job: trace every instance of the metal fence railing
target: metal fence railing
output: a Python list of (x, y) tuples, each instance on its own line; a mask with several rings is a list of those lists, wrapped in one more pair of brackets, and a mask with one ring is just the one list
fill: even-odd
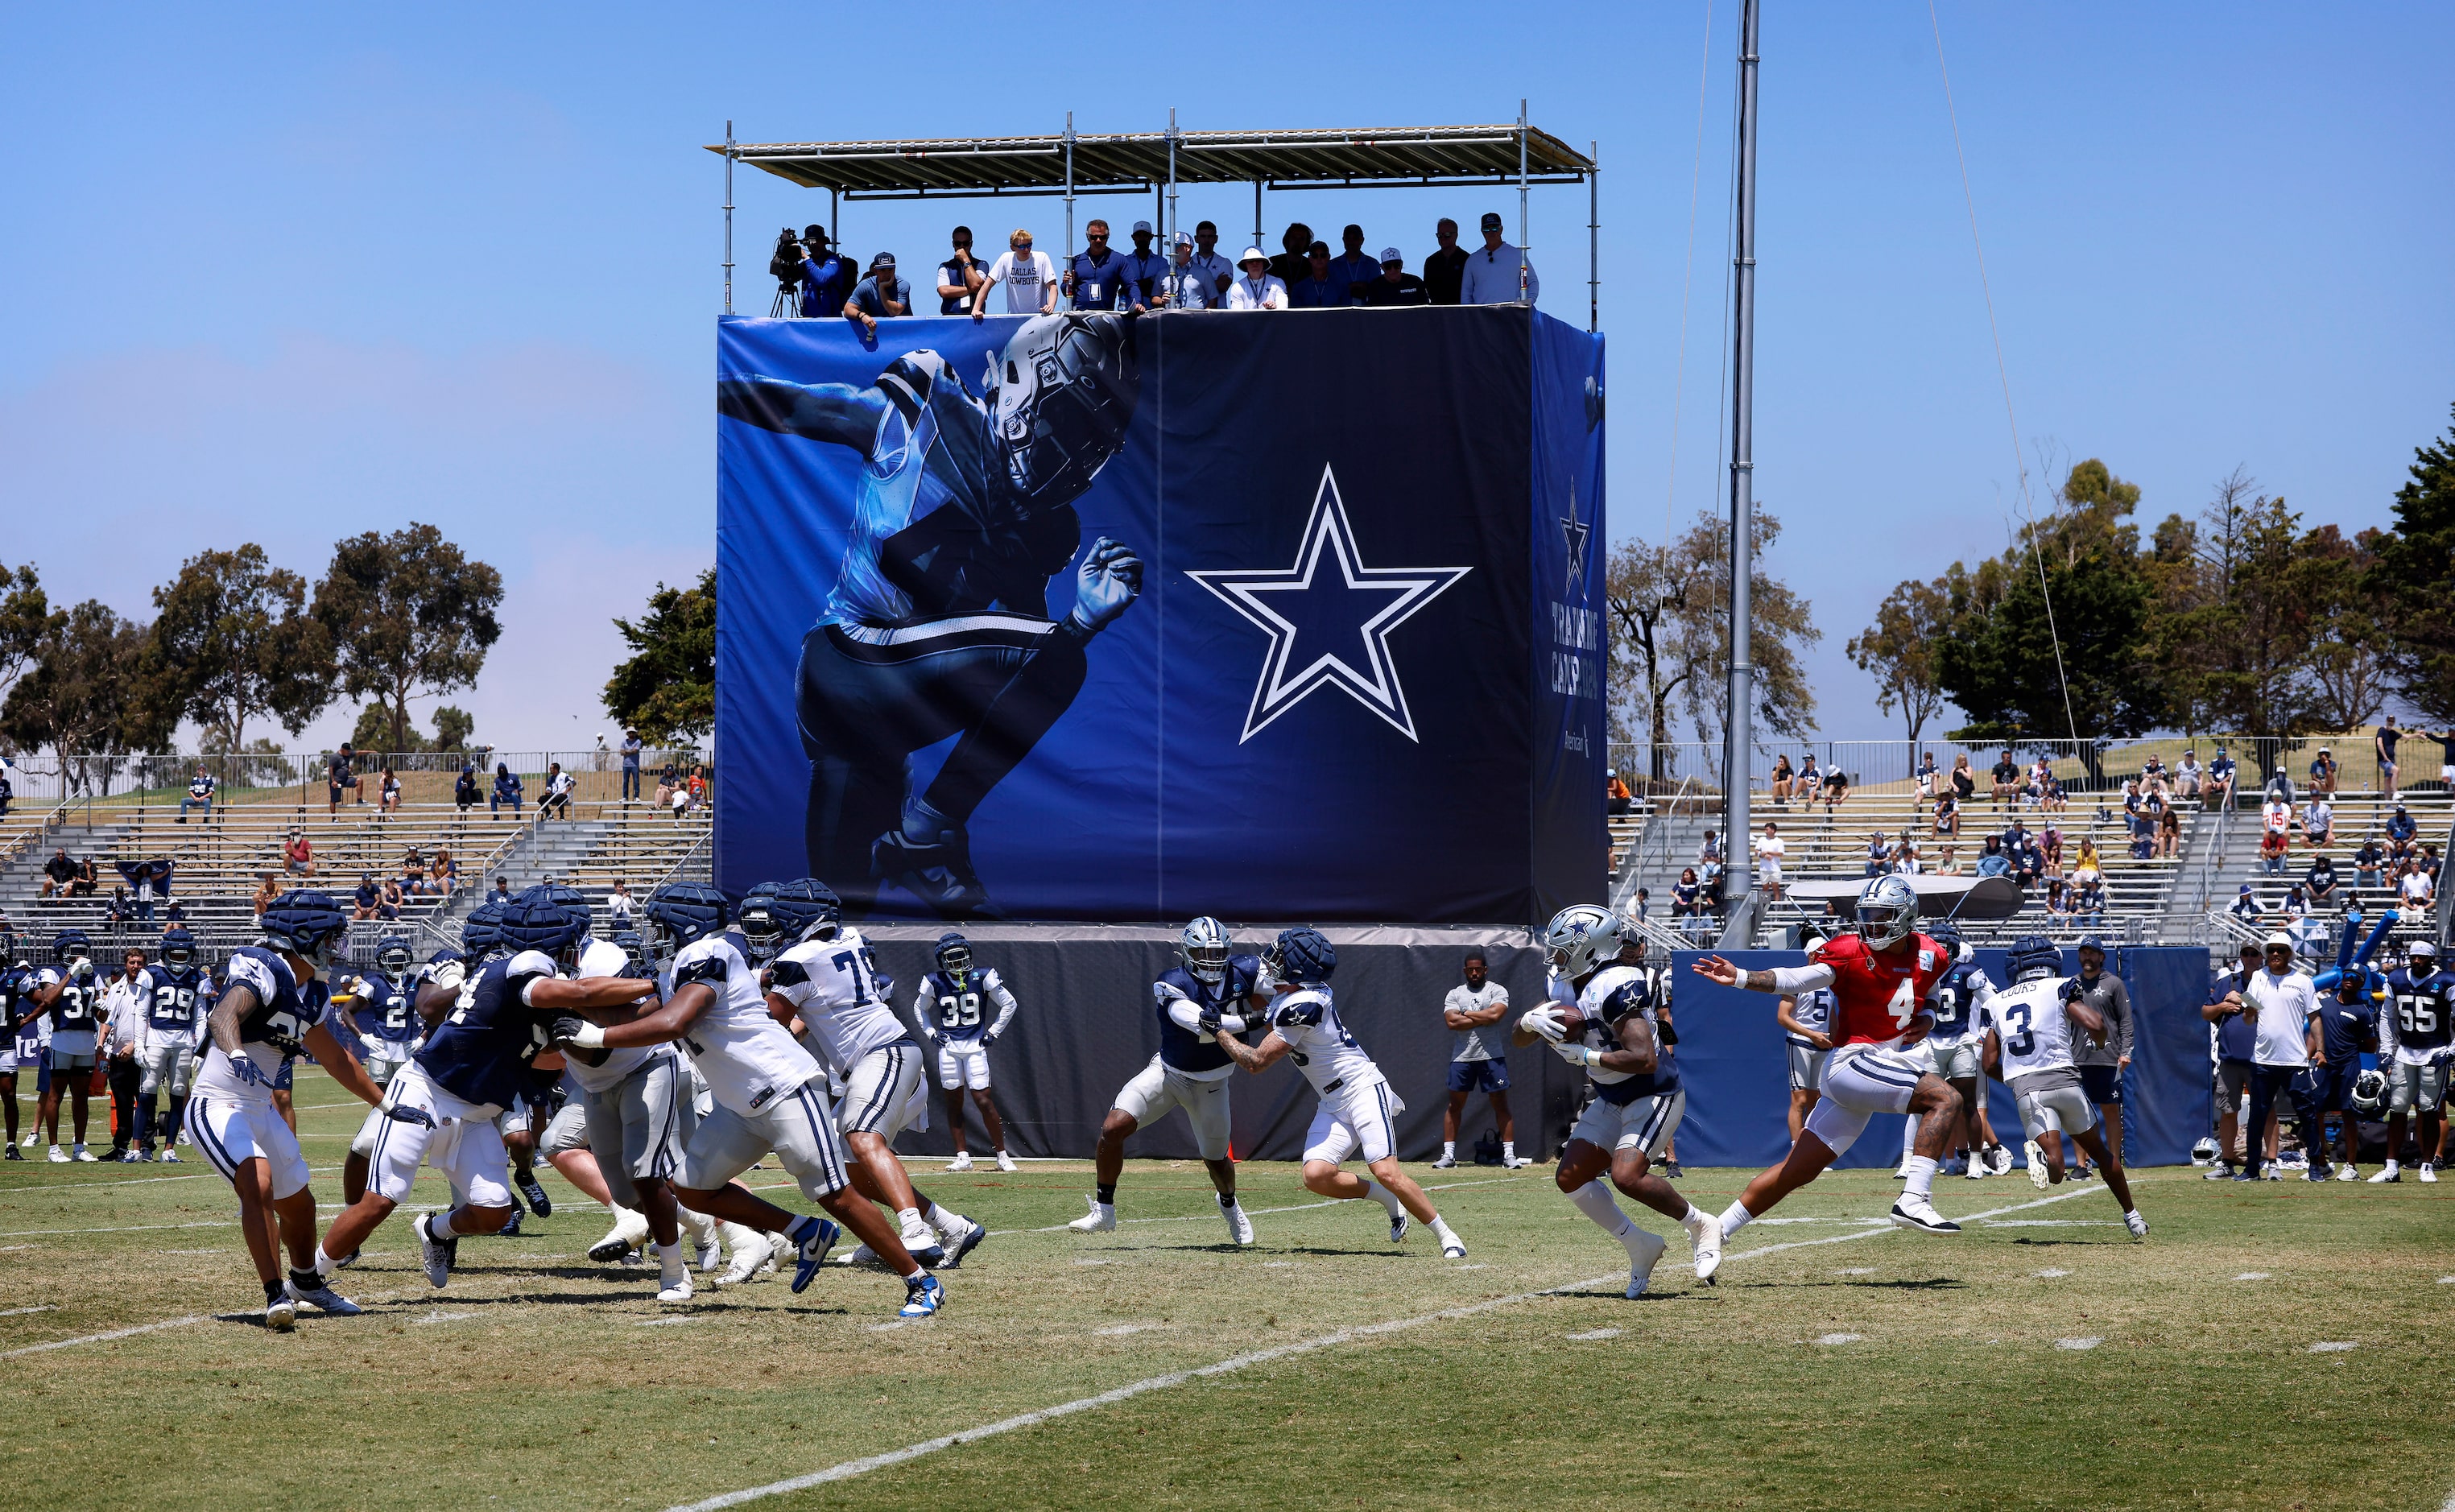
[[(200, 766), (215, 782), (215, 805), (293, 804), (303, 810), (330, 805), (335, 751), (310, 754), (136, 754), (69, 756), (27, 752), (9, 758), (6, 773), (19, 804), (77, 805), (82, 809), (179, 806)], [(614, 747), (528, 751), (478, 747), (464, 751), (400, 753), (353, 752), (346, 769), (358, 784), (341, 795), (349, 806), (378, 807), (386, 773), (396, 778), (403, 803), (453, 803), (464, 767), (476, 776), (478, 806), (491, 799), (498, 766), (519, 779), (521, 806), (532, 809), (545, 796), (550, 774), (558, 768), (570, 776), (573, 803), (591, 805), (653, 799), (661, 776), (712, 785), (716, 772), (709, 754), (690, 746), (644, 750), (636, 770), (627, 775), (621, 753)]]

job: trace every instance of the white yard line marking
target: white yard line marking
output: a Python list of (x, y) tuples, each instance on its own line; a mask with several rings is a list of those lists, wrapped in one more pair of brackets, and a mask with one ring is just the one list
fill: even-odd
[(56, 1304), (41, 1304), (4, 1310), (0, 1310), (0, 1317), (9, 1317), (21, 1316), (56, 1310)]
[(2232, 1279), (2238, 1281), (2244, 1281), (2261, 1280), (2271, 1279), (2270, 1273), (2259, 1272), (2244, 1272), (2237, 1275)]
[(2308, 1352), (2342, 1352), (2350, 1351), (2358, 1347), (2357, 1341), (2321, 1341), (2310, 1344)]
[(207, 1315), (192, 1315), (172, 1320), (16, 1348), (0, 1353), (1, 1360), (91, 1343), (112, 1341), (161, 1330), (182, 1327), (207, 1320)]
[(1601, 1328), (1585, 1332), (1565, 1336), (1569, 1341), (1600, 1341), (1621, 1337), (1622, 1330), (1615, 1328)]
[[(1247, 1209), (1248, 1216), (1265, 1216), (1313, 1210), (1340, 1205), (1346, 1202), (1370, 1200), (1367, 1199), (1329, 1199), (1317, 1201), (1265, 1209)], [(1212, 1220), (1216, 1214), (1198, 1214), (1172, 1217), (1139, 1219), (1119, 1219), (1119, 1225)], [(1521, 1180), (1525, 1178), (1497, 1178), (1479, 1180), (1424, 1185), (1424, 1191), (1443, 1191)], [(1070, 1221), (1028, 1230), (991, 1231), (990, 1237), (1004, 1237), (1017, 1234), (1063, 1232), (1070, 1227)]]
[(1994, 1220), (1987, 1223), (1988, 1227), (2022, 1227), (2120, 1226), (2114, 1220)]
[[(1423, 1315), (1341, 1330), (1313, 1339), (1234, 1356), (1207, 1366), (1189, 1368), (1135, 1381), (1094, 1396), (1080, 1399), (760, 1486), (746, 1488), (676, 1507), (671, 1512), (712, 1512), (844, 1480), (922, 1458), (959, 1445), (999, 1436), (1200, 1380), (1235, 1373), (1259, 1364), (1381, 1337), (1438, 1322), (1461, 1320), (1523, 1302), (1597, 1287), (1622, 1285), (1625, 1275), (1613, 1272), (1545, 1290), (1513, 1294)], [(1799, 1248), (1861, 1240), (1895, 1231), (1888, 1224), (1816, 1240), (1774, 1244), (1725, 1256), (1725, 1263)], [(2090, 1194), (2087, 1188), (1970, 1216), (1977, 1220), (2045, 1205)], [(894, 1324), (872, 1325), (872, 1331), (883, 1331)]]
[(1862, 1341), (1865, 1336), (1854, 1333), (1831, 1333), (1819, 1337), (1814, 1341), (1819, 1345), (1839, 1345)]
[(8, 1231), (0, 1237), (12, 1238), (55, 1235), (77, 1235), (193, 1229), (196, 1228), (236, 1226), (235, 1220), (201, 1220), (173, 1224), (119, 1226), (77, 1229)]
[(1867, 1267), (1854, 1267), (1837, 1270), (1835, 1274), (1842, 1276), (1862, 1276), (1876, 1274), (1875, 1268)]
[(700, 1320), (696, 1315), (679, 1315), (645, 1319), (639, 1320), (639, 1326), (658, 1326), (692, 1322)]
[(1129, 1322), (1100, 1327), (1094, 1330), (1095, 1335), (1105, 1337), (1119, 1337), (1166, 1328), (1167, 1324), (1153, 1322)]
[(2087, 1337), (2066, 1338), (2056, 1340), (2058, 1349), (2070, 1350), (2092, 1350), (2103, 1341), (2101, 1335)]
[(473, 1311), (448, 1311), (437, 1307), (412, 1321), (421, 1324), (434, 1324), (469, 1320), (478, 1316)]
[(2068, 1269), (2049, 1268), (2033, 1273), (2036, 1277), (2043, 1279), (2059, 1279), (2068, 1276), (2072, 1273)]

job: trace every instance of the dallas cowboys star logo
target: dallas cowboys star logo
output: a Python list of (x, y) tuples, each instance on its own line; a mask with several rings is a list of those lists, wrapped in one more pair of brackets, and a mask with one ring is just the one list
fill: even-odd
[(1573, 594), (1585, 569), (1586, 545), (1592, 529), (1577, 518), (1575, 480), (1572, 476), (1570, 480), (1570, 514), (1558, 521), (1563, 528), (1567, 550), (1567, 578), (1564, 594)]
[(1468, 567), (1365, 568), (1332, 473), (1327, 465), (1292, 566), (1288, 569), (1232, 569), (1191, 572), (1187, 575), (1270, 637), (1270, 645), (1250, 704), (1240, 745), (1325, 686), (1342, 689), (1411, 740), (1419, 739), (1388, 645), (1388, 635), (1472, 570)]

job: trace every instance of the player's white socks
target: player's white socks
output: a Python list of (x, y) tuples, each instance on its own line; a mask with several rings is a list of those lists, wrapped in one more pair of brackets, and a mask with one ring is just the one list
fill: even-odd
[(1904, 1196), (1913, 1196), (1925, 1200), (1931, 1200), (1931, 1187), (1939, 1163), (1934, 1159), (1912, 1155), (1904, 1162), (1908, 1175)]
[(718, 1222), (712, 1216), (678, 1205), (678, 1218), (680, 1228), (695, 1245), (703, 1247), (715, 1245), (718, 1240)]
[(1513, 1140), (1503, 1141), (1503, 1150), (1504, 1163), (1513, 1164), (1516, 1158), (1514, 1148)]
[(659, 1262), (662, 1285), (670, 1288), (686, 1282), (688, 1278), (687, 1263), (683, 1244), (679, 1241), (672, 1245), (652, 1245)]
[(920, 1210), (916, 1207), (900, 1210), (897, 1214), (902, 1239), (906, 1249), (924, 1249), (936, 1242), (938, 1237), (931, 1225), (923, 1221)]
[(1429, 1225), (1435, 1237), (1445, 1248), (1453, 1246), (1462, 1248), (1462, 1241), (1440, 1216), (1436, 1214), (1429, 1220)]
[(1571, 1201), (1604, 1232), (1625, 1244), (1636, 1227), (1616, 1202), (1610, 1190), (1599, 1178), (1582, 1185), (1568, 1194)]
[(1754, 1220), (1755, 1216), (1747, 1210), (1742, 1202), (1735, 1201), (1721, 1214), (1718, 1221), (1725, 1240), (1733, 1237)]
[(1443, 1157), (1453, 1159), (1455, 1155), (1455, 1141), (1444, 1141), (1443, 1146)]
[(336, 1268), (336, 1262), (330, 1257), (320, 1242), (316, 1248), (314, 1258), (314, 1267), (318, 1277), (330, 1277)]
[(1393, 1220), (1403, 1216), (1405, 1209), (1393, 1193), (1375, 1179), (1366, 1177), (1367, 1196), (1382, 1204)]
[(964, 1231), (970, 1221), (964, 1217), (930, 1200), (920, 1212), (921, 1216), (941, 1238), (951, 1238)]

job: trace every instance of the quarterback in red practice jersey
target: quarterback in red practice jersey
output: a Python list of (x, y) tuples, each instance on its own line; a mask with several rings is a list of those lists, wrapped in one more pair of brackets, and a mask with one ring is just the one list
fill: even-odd
[(1693, 969), (1721, 985), (1773, 994), (1793, 994), (1831, 987), (1838, 1006), (1829, 1033), (1835, 1046), (1823, 1069), (1820, 1098), (1785, 1160), (1756, 1176), (1720, 1220), (1725, 1240), (1820, 1174), (1852, 1146), (1875, 1113), (1919, 1115), (1915, 1155), (1905, 1161), (1909, 1183), (1889, 1216), (1897, 1225), (1927, 1233), (1958, 1234), (1958, 1226), (1936, 1214), (1930, 1196), (1935, 1171), (1962, 1109), (1960, 1093), (1906, 1051), (1933, 1028), (1925, 999), (1953, 962), (1953, 953), (1918, 931), (1917, 892), (1898, 876), (1869, 880), (1856, 900), (1856, 932), (1819, 942), (1804, 967), (1744, 971), (1715, 955), (1699, 959)]

